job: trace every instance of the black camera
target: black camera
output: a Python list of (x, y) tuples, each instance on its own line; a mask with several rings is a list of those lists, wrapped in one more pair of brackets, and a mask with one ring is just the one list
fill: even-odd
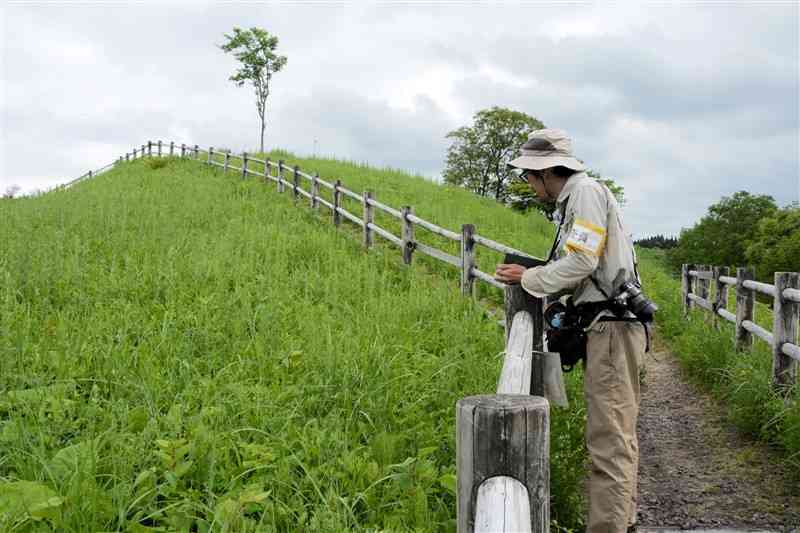
[(624, 283), (620, 286), (617, 294), (614, 298), (618, 304), (625, 307), (633, 313), (639, 319), (644, 322), (652, 322), (655, 313), (658, 309), (657, 305), (646, 297), (642, 292), (640, 287), (634, 282), (629, 281)]

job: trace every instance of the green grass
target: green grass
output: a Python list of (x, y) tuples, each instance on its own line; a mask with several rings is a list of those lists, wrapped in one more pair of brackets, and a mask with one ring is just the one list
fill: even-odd
[[(778, 446), (785, 451), (785, 466), (800, 480), (800, 386), (795, 385), (789, 393), (788, 402), (773, 392), (771, 387), (772, 353), (770, 346), (755, 337), (752, 351), (742, 353), (734, 351), (734, 326), (721, 319), (721, 327), (717, 330), (708, 322), (709, 312), (701, 309), (692, 310), (688, 319), (683, 317), (680, 282), (666, 272), (661, 253), (642, 250), (642, 275), (647, 292), (659, 304), (658, 331), (687, 370), (687, 374), (721, 400), (731, 422), (752, 436)], [(761, 304), (756, 304), (755, 321), (768, 330), (772, 329), (772, 310)], [(729, 297), (729, 310), (735, 310), (735, 298), (732, 291)]]
[[(64, 191), (0, 203), (0, 487), (0, 531), (454, 531), (454, 403), (463, 396), (493, 392), (502, 365), (503, 333), (482, 305), (459, 295), (456, 269), (419, 256), (411, 267), (402, 266), (398, 249), (381, 244), (366, 254), (355, 230), (336, 231), (324, 209), (321, 216), (275, 192), (275, 186), (216, 172), (195, 162), (170, 159), (163, 166), (136, 160)], [(473, 195), (390, 170), (377, 170), (340, 161), (298, 161), (328, 179), (340, 177), (351, 190), (372, 189), (380, 200), (394, 206), (413, 205), (420, 216), (457, 231), (463, 222), (476, 223), (479, 234), (544, 255), (553, 227), (539, 218), (519, 215)], [(573, 373), (567, 383), (573, 407), (552, 412), (552, 518), (562, 527), (581, 528), (584, 411), (579, 373)], [(480, 250), (480, 268), (491, 273), (500, 255)], [(497, 301), (495, 289), (483, 288), (482, 298)]]

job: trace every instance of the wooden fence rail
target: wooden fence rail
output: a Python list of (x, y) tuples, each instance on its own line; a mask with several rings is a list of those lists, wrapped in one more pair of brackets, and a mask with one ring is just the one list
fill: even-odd
[[(797, 368), (800, 361), (800, 347), (798, 343), (798, 323), (800, 319), (800, 274), (795, 272), (775, 272), (773, 285), (755, 281), (753, 268), (737, 268), (736, 277), (728, 276), (728, 268), (703, 265), (683, 264), (682, 269), (682, 284), (684, 307), (684, 314), (688, 315), (689, 311), (695, 306), (711, 312), (716, 322), (718, 316), (735, 325), (735, 347), (739, 352), (751, 349), (754, 336), (770, 344), (773, 354), (772, 384), (776, 391), (786, 393), (797, 381)], [(773, 317), (772, 332), (754, 322), (755, 293), (771, 297), (773, 301)], [(736, 292), (736, 313), (727, 310), (729, 287), (734, 287)], [(708, 281), (714, 281), (715, 295), (713, 302), (708, 292)]]
[[(460, 232), (449, 230), (415, 215), (411, 205), (398, 209), (379, 202), (372, 191), (355, 192), (345, 188), (340, 180), (331, 183), (302, 171), (297, 165), (290, 169), (281, 161), (261, 160), (245, 153), (217, 152), (181, 143), (180, 157), (198, 161), (209, 166), (237, 172), (244, 179), (250, 176), (276, 183), (278, 192), (291, 188), (295, 202), (302, 196), (308, 199), (311, 208), (325, 207), (331, 211), (334, 224), (339, 227), (344, 219), (362, 228), (365, 249), (373, 247), (373, 236), (377, 235), (400, 248), (404, 263), (411, 264), (415, 250), (460, 270), (462, 294), (474, 296), (474, 281), (478, 280), (504, 291), (506, 340), (505, 358), (497, 388), (497, 394), (467, 397), (457, 401), (457, 520), (459, 533), (474, 532), (525, 532), (540, 533), (549, 532), (549, 403), (544, 396), (544, 361), (547, 354), (542, 351), (544, 335), (543, 302), (527, 293), (518, 285), (509, 286), (477, 268), (476, 244), (501, 253), (513, 253), (530, 257), (534, 256), (477, 234), (473, 224), (463, 224)], [(107, 166), (71, 181), (65, 187), (107, 170), (118, 163), (144, 157), (163, 157), (162, 142), (148, 142)], [(418, 241), (416, 227), (460, 244), (460, 255), (456, 256)], [(375, 208), (401, 221), (401, 235), (397, 236), (374, 223)], [(346, 197), (361, 204), (361, 217), (345, 209), (341, 200)], [(320, 185), (333, 191), (333, 203), (320, 196)], [(300, 177), (311, 183), (310, 191), (301, 188)], [(254, 162), (262, 164), (264, 170), (258, 173), (249, 164)], [(170, 141), (169, 156), (174, 155), (176, 144)], [(241, 168), (230, 164), (234, 158), (242, 161)], [(223, 162), (216, 161), (214, 155), (223, 155)], [(201, 161), (200, 152), (207, 154)], [(290, 170), (291, 180), (285, 178)]]

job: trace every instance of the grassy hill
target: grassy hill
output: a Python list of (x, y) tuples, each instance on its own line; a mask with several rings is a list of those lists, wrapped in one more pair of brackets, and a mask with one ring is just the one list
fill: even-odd
[[(293, 207), (290, 192), (278, 194), (274, 183), (240, 179), (189, 160), (132, 161), (67, 190), (0, 203), (0, 365), (0, 528), (27, 531), (129, 530), (134, 531), (374, 531), (381, 530), (454, 531), (454, 403), (463, 396), (494, 392), (502, 361), (503, 335), (484, 305), (501, 302), (500, 291), (480, 285), (478, 303), (458, 294), (458, 269), (417, 254), (411, 267), (402, 266), (399, 251), (375, 236), (377, 246), (367, 254), (360, 245), (360, 230), (346, 222), (336, 231), (325, 208), (318, 215), (304, 205)], [(658, 254), (642, 251), (642, 273), (648, 293), (661, 305), (657, 329), (695, 377), (726, 400), (734, 421), (750, 432), (785, 447), (789, 462), (800, 453), (800, 409), (770, 395), (768, 352), (758, 341), (753, 354), (735, 355), (730, 330), (714, 331), (696, 314), (688, 323), (681, 315), (679, 283), (662, 268)], [(283, 151), (270, 154), (331, 181), (340, 178), (351, 191), (372, 190), (377, 199), (394, 207), (412, 205), (419, 216), (457, 232), (462, 223), (474, 223), (479, 234), (535, 254), (546, 255), (553, 234), (553, 225), (536, 215), (523, 216), (465, 191), (399, 172), (339, 161), (298, 159)], [(583, 429), (582, 380), (578, 369), (567, 377), (572, 408), (552, 411), (552, 517), (560, 528), (582, 528)], [(501, 255), (479, 247), (478, 266), (491, 274)], [(458, 255), (457, 246), (417, 228), (417, 238)], [(397, 221), (376, 210), (376, 222), (399, 235)], [(359, 215), (357, 203), (345, 198), (345, 206)]]
[[(0, 203), (0, 291), (0, 529), (22, 531), (253, 531), (454, 530), (454, 402), (466, 395), (494, 392), (502, 361), (503, 335), (494, 318), (458, 292), (456, 269), (434, 273), (432, 261), (419, 260), (410, 268), (402, 266), (398, 250), (380, 246), (366, 254), (357, 239), (267, 185), (216, 171), (191, 161), (169, 160), (164, 167), (138, 160), (66, 190)], [(536, 250), (546, 248), (548, 224), (509, 212), (458, 190), (450, 190), (400, 173), (330, 162), (318, 169), (325, 178), (341, 175), (354, 190), (370, 181), (383, 202), (417, 204), (417, 212), (438, 222), (473, 221), (488, 236)], [(579, 380), (574, 375), (569, 387), (576, 402), (570, 411), (553, 411), (553, 518), (562, 526), (579, 527), (583, 452)]]

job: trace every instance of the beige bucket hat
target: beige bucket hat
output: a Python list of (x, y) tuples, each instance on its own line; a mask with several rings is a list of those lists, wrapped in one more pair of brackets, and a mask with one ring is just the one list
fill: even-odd
[(559, 166), (563, 166), (576, 171), (581, 171), (585, 169), (584, 165), (572, 155), (572, 143), (565, 131), (558, 129), (541, 129), (530, 133), (527, 140), (521, 147), (521, 156), (508, 163), (509, 167), (522, 169), (537, 170)]

